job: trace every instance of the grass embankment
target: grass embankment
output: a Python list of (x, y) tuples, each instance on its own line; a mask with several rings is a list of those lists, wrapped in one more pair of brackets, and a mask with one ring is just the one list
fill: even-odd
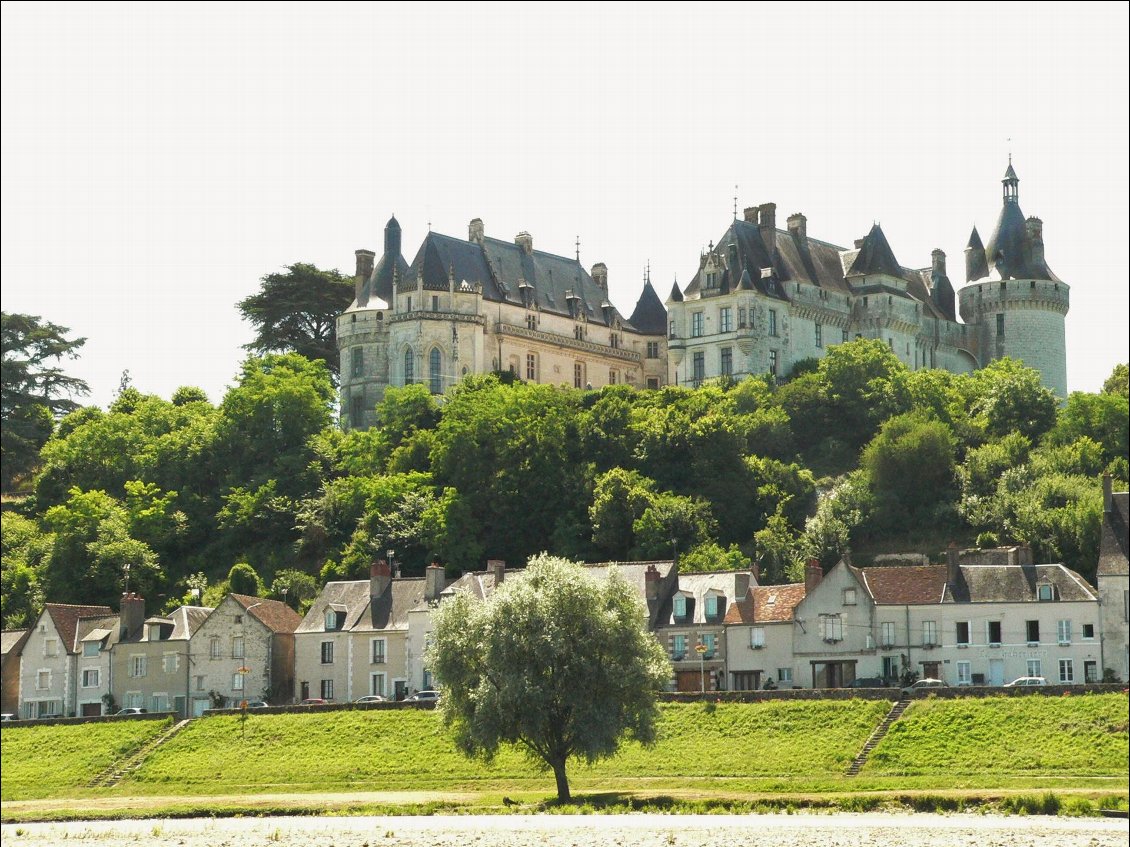
[(170, 725), (170, 720), (124, 720), (111, 722), (73, 725), (30, 726), (4, 729), (0, 742), (0, 799), (9, 800), (58, 795), (81, 787), (116, 760), (133, 752)]

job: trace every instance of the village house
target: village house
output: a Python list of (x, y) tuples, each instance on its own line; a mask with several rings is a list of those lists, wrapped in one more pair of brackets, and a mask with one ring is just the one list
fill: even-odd
[(3, 630), (0, 636), (0, 713), (17, 715), (19, 711), (20, 673), (20, 664), (23, 647), (31, 631), (30, 629), (15, 629), (11, 630)]
[(80, 619), (86, 617), (109, 616), (113, 613), (109, 607), (47, 603), (36, 620), (23, 646), (20, 665), (20, 706), (19, 713), (22, 718), (40, 718), (52, 716), (69, 716), (77, 713), (77, 670), (76, 636)]
[(1113, 493), (1110, 474), (1103, 476), (1104, 498), (1103, 522), (1097, 571), (1097, 583), (1101, 606), (1101, 633), (1104, 670), (1108, 668), (1122, 680), (1130, 680), (1130, 578), (1128, 515), (1130, 511), (1130, 492)]
[(77, 690), (76, 696), (77, 708), (76, 715), (84, 717), (112, 713), (115, 704), (112, 685), (112, 650), (120, 635), (120, 615), (81, 617), (78, 622), (76, 634)]
[(754, 579), (745, 595), (728, 609), (725, 620), (726, 652), (731, 691), (744, 691), (771, 688), (789, 689), (800, 679), (795, 661), (793, 642), (795, 608), (805, 596), (805, 583), (759, 586)]

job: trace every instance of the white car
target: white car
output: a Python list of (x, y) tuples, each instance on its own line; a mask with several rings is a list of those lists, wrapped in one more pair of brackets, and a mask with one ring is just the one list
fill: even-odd
[(1037, 676), (1027, 676), (1018, 678), (1004, 685), (1003, 687), (1015, 687), (1038, 686), (1042, 686), (1047, 685), (1046, 678)]
[(934, 689), (948, 687), (944, 681), (931, 678), (924, 678), (918, 680), (911, 685), (901, 689), (902, 695), (911, 695), (924, 690)]
[(406, 702), (421, 703), (435, 703), (439, 701), (440, 697), (440, 692), (433, 690), (422, 690), (411, 695), (406, 698)]

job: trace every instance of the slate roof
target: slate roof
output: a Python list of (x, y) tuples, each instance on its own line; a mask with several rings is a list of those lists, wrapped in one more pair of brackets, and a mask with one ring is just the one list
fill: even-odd
[(394, 275), (403, 283), (409, 268), (401, 252), (401, 228), (394, 214), (386, 224), (384, 242), (385, 248), (368, 279), (363, 281), (359, 295), (349, 309), (378, 307), (382, 304), (369, 303), (372, 298), (380, 298), (386, 304), (391, 303)]
[(302, 621), (302, 617), (288, 606), (280, 601), (266, 599), (233, 593), (230, 596), (254, 617), (275, 633), (293, 633)]
[(662, 335), (667, 332), (667, 312), (648, 278), (628, 322), (640, 332), (647, 334)]
[(120, 630), (120, 617), (114, 614), (109, 616), (88, 617), (80, 618), (77, 624), (74, 651), (79, 652), (81, 644), (85, 641), (93, 640), (104, 642), (104, 646), (108, 647), (117, 642)]
[(902, 277), (902, 268), (895, 258), (892, 250), (879, 224), (875, 223), (872, 227), (862, 244), (846, 275), (883, 274), (895, 277)]
[(986, 248), (986, 256), (989, 272), (995, 272), (999, 279), (1036, 279), (1056, 282), (1060, 281), (1043, 259), (1033, 254), (1025, 217), (1018, 204), (1006, 201), (1003, 205), (996, 225)]
[[(741, 572), (727, 571), (703, 573), (678, 573), (676, 589), (663, 600), (657, 616), (656, 629), (675, 626), (683, 627), (692, 624), (721, 624), (732, 605), (737, 602), (736, 579)], [(706, 621), (704, 599), (707, 594), (717, 591), (725, 597), (725, 608), (721, 610), (721, 616), (716, 620)], [(678, 623), (673, 622), (673, 598), (674, 594), (687, 594), (691, 600), (688, 605), (689, 619)]]
[(0, 634), (0, 656), (7, 657), (11, 652), (22, 649), (22, 644), (30, 632), (30, 629), (19, 629), (15, 630), (3, 630)]
[(736, 624), (775, 623), (791, 621), (796, 607), (805, 597), (805, 583), (795, 583), (779, 585), (751, 586), (745, 597), (729, 607), (724, 621), (727, 625)]
[(1094, 589), (1077, 573), (1060, 564), (1026, 565), (983, 564), (961, 564), (960, 568), (961, 578), (957, 586), (947, 583), (947, 565), (908, 566), (848, 567), (876, 603), (882, 605), (926, 605), (942, 603), (1000, 603), (1039, 602), (1036, 585), (1048, 581), (1056, 587), (1057, 599), (1064, 601), (1084, 601), (1098, 599)]
[(970, 282), (987, 276), (989, 272), (983, 243), (976, 226), (974, 226), (967, 245), (967, 249), (972, 251), (970, 259), (967, 263), (966, 272), (966, 281)]
[(1130, 575), (1130, 564), (1128, 564), (1128, 553), (1130, 553), (1130, 536), (1128, 536), (1128, 511), (1130, 511), (1130, 493), (1122, 492), (1111, 495), (1111, 511), (1104, 514), (1101, 534), (1097, 574), (1101, 576)]
[(370, 580), (328, 582), (294, 632), (298, 634), (310, 632), (324, 632), (324, 612), (327, 606), (344, 609), (346, 616), (342, 631), (371, 631), (408, 629), (408, 611), (423, 605), (425, 593), (425, 578), (394, 578), (381, 596), (374, 602), (370, 602)]
[(683, 302), (684, 298), (683, 294), (676, 280), (673, 284), (671, 292), (668, 299), (672, 302)]
[(80, 618), (112, 615), (112, 611), (109, 607), (100, 605), (96, 606), (46, 603), (43, 610), (49, 615), (68, 653), (75, 653), (75, 638), (77, 626)]

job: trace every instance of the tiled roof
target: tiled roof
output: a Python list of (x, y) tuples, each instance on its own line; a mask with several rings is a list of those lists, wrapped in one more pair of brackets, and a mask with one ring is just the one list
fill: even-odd
[(1059, 600), (1068, 601), (1097, 600), (1097, 595), (1092, 587), (1077, 573), (1060, 564), (1038, 565), (961, 565), (964, 586), (960, 587), (952, 599), (957, 602), (1038, 602), (1037, 584), (1049, 581), (1055, 588)]
[(924, 566), (887, 566), (852, 569), (877, 604), (928, 604), (941, 602), (945, 591), (948, 570), (944, 564)]
[(6, 656), (12, 651), (22, 647), (22, 642), (30, 632), (30, 629), (20, 629), (16, 630), (3, 630), (0, 636), (0, 655)]
[(75, 653), (75, 637), (77, 625), (80, 618), (112, 615), (112, 611), (109, 607), (100, 605), (96, 606), (49, 603), (44, 606), (44, 611), (49, 615), (68, 653)]
[(117, 642), (120, 631), (120, 618), (117, 614), (108, 616), (88, 617), (79, 618), (76, 628), (76, 636), (74, 648), (75, 652), (79, 652), (81, 643), (86, 640), (93, 640), (104, 641), (107, 647)]
[(1127, 557), (1130, 552), (1130, 535), (1128, 535), (1128, 512), (1130, 512), (1130, 493), (1122, 492), (1112, 494), (1110, 513), (1104, 513), (1101, 535), (1097, 574), (1101, 576), (1122, 575), (1130, 574), (1130, 564)]
[(327, 607), (343, 608), (347, 614), (341, 631), (374, 631), (407, 628), (409, 611), (423, 605), (425, 592), (425, 578), (397, 578), (391, 580), (389, 588), (374, 602), (370, 603), (370, 580), (327, 583), (305, 617), (295, 629), (295, 633), (324, 632), (324, 612)]
[(805, 598), (805, 586), (802, 582), (792, 584), (757, 586), (751, 587), (746, 596), (730, 607), (726, 615), (725, 624), (773, 623), (791, 621), (796, 606)]
[(279, 601), (232, 593), (231, 597), (253, 616), (274, 633), (293, 633), (302, 621), (302, 617), (287, 605)]

